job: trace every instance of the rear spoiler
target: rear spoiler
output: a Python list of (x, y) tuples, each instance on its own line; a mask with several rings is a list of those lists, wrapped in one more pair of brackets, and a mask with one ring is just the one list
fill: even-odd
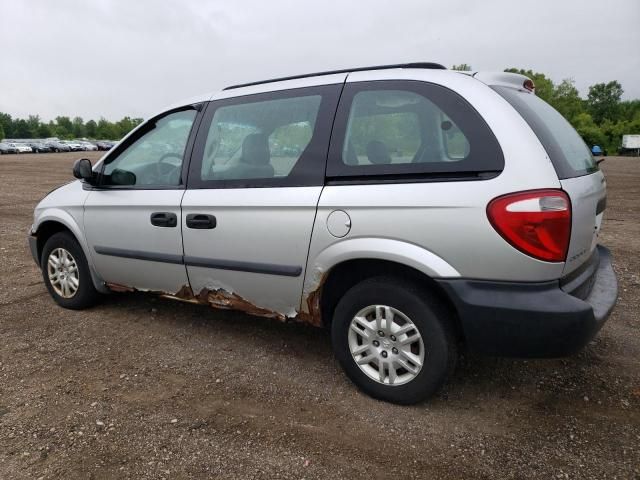
[(459, 71), (459, 72), (473, 77), (490, 86), (499, 86), (511, 88), (535, 94), (535, 86), (533, 81), (529, 78), (527, 76), (516, 73), (506, 72), (477, 72)]

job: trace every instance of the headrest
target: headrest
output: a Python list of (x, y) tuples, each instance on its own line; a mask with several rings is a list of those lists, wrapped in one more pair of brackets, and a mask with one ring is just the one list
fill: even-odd
[(366, 151), (369, 161), (373, 164), (387, 164), (391, 163), (391, 158), (387, 146), (383, 142), (379, 141), (371, 141), (367, 144)]
[(254, 165), (266, 165), (270, 163), (270, 153), (267, 135), (257, 133), (246, 136), (242, 145), (242, 152), (241, 159), (243, 163)]

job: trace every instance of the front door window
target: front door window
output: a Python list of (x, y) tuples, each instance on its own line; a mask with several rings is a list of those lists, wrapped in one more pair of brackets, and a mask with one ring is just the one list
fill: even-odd
[(137, 138), (123, 151), (114, 158), (109, 158), (102, 173), (101, 185), (112, 186), (168, 187), (180, 185), (183, 157), (188, 137), (196, 114), (196, 110), (186, 110), (172, 113), (142, 126)]

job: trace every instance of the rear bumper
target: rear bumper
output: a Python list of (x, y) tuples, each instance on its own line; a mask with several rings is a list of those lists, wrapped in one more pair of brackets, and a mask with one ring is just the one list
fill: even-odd
[(617, 281), (611, 263), (611, 256), (608, 249), (598, 245), (593, 268), (584, 272), (582, 280), (574, 279), (569, 282), (555, 281), (535, 283), (495, 282), (458, 279), (440, 279), (439, 283), (448, 294), (458, 313), (467, 345), (470, 350), (489, 355), (519, 357), (556, 357), (568, 355), (581, 349), (595, 336), (610, 314), (617, 300)]

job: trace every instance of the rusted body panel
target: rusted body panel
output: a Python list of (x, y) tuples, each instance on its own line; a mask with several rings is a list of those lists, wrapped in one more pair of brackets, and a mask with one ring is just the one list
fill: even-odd
[(114, 292), (133, 292), (137, 290), (135, 289), (127, 286), (114, 283), (105, 283), (106, 287), (110, 290)]
[(322, 273), (318, 271), (315, 277), (315, 281), (305, 286), (305, 290), (303, 292), (303, 300), (301, 304), (301, 310), (298, 312), (297, 317), (301, 322), (310, 324), (319, 327), (323, 326), (322, 315), (320, 303), (322, 295), (322, 290), (328, 273)]
[[(296, 316), (289, 316), (282, 313), (258, 306), (237, 294), (223, 289), (203, 289), (196, 295), (187, 284), (174, 293), (150, 291), (165, 298), (206, 305), (219, 309), (241, 311), (251, 315), (275, 319), (283, 322), (294, 321), (318, 327), (322, 326), (322, 321), (320, 309), (321, 283), (317, 290), (310, 293), (303, 303), (303, 310), (296, 312)], [(112, 283), (107, 283), (106, 287), (115, 292), (133, 292), (138, 290), (131, 287)]]

